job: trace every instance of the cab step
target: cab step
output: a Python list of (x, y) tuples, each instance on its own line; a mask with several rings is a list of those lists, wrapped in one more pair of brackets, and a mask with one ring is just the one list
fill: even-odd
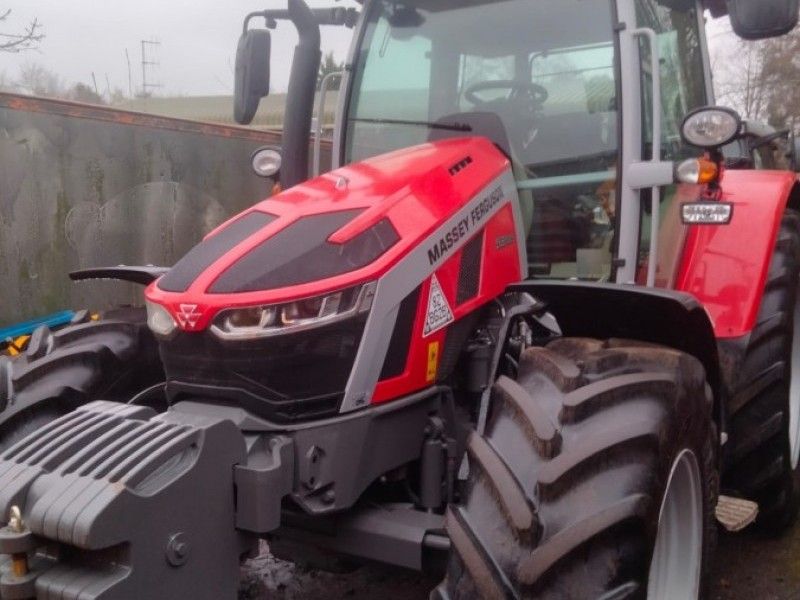
[(758, 503), (749, 500), (720, 495), (718, 501), (715, 511), (716, 518), (721, 525), (729, 532), (737, 532), (742, 530), (754, 522), (758, 514)]

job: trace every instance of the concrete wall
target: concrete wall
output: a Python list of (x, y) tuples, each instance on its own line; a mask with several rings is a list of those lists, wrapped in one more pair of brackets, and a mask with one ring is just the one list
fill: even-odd
[(208, 231), (227, 218), (267, 196), (272, 184), (252, 174), (249, 157), (257, 146), (279, 143), (280, 137), (273, 133), (152, 116), (91, 106), (0, 93), (0, 305), (0, 326), (67, 308), (103, 308), (115, 305), (141, 302), (141, 288), (129, 284), (106, 282), (71, 283), (66, 273), (79, 268), (124, 264), (172, 265)]

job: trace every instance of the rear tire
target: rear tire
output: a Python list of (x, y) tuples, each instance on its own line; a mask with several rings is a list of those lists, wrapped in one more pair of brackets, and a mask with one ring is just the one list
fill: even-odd
[(25, 350), (17, 357), (0, 357), (0, 451), (44, 425), (81, 405), (97, 399), (127, 402), (137, 393), (164, 380), (155, 340), (147, 328), (144, 309), (127, 308), (109, 311), (99, 320), (80, 319), (76, 323), (54, 332), (45, 327), (37, 328)]
[[(702, 365), (691, 356), (665, 348), (627, 342), (564, 338), (544, 348), (527, 349), (521, 357), (517, 381), (502, 376), (494, 387), (491, 413), (484, 437), (473, 432), (469, 440), (469, 475), (462, 504), (449, 507), (447, 521), (453, 547), (445, 580), (433, 595), (452, 600), (472, 598), (616, 599), (644, 597), (648, 591), (657, 599), (700, 597), (717, 532), (713, 516), (717, 495), (715, 428), (711, 419), (712, 399)], [(661, 550), (656, 560), (652, 560), (657, 545)]]
[(795, 521), (800, 505), (800, 471), (797, 467), (798, 404), (800, 400), (800, 297), (797, 292), (800, 281), (800, 213), (788, 209), (781, 224), (758, 317), (739, 371), (740, 378), (729, 407), (729, 450), (723, 483), (725, 489), (759, 503), (759, 516), (755, 524), (767, 533), (780, 533)]

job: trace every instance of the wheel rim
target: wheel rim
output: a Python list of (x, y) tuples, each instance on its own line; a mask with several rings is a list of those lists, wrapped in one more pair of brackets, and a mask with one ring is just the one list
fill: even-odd
[(693, 452), (687, 449), (681, 452), (673, 464), (660, 512), (655, 546), (648, 579), (647, 600), (665, 600), (678, 598), (690, 600), (699, 598), (702, 560), (703, 528), (703, 502), (698, 462)]
[(789, 394), (789, 440), (792, 470), (796, 469), (800, 460), (800, 302), (796, 302), (794, 310), (791, 356), (791, 380)]

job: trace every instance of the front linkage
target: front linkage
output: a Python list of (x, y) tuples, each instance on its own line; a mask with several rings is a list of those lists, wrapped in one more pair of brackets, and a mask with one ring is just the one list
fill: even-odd
[[(430, 550), (448, 550), (442, 516), (403, 506), (394, 511), (367, 509), (351, 511), (335, 525), (335, 535), (314, 536), (305, 529), (283, 525), (282, 502), (288, 495), (306, 516), (323, 516), (353, 505), (369, 484), (389, 468), (397, 468), (417, 458), (431, 428), (431, 414), (438, 413), (442, 395), (435, 390), (359, 414), (280, 432), (239, 409), (189, 402), (178, 403), (169, 412), (157, 415), (153, 409), (97, 400), (48, 424), (0, 454), (0, 514), (20, 516), (0, 531), (0, 592), (0, 599), (73, 598), (81, 600), (190, 597), (197, 600), (235, 597), (241, 559), (256, 550), (258, 538), (277, 530), (276, 547), (291, 546), (292, 542), (309, 542), (339, 552), (382, 559), (419, 570)], [(439, 444), (432, 470), (442, 474), (448, 444)]]

